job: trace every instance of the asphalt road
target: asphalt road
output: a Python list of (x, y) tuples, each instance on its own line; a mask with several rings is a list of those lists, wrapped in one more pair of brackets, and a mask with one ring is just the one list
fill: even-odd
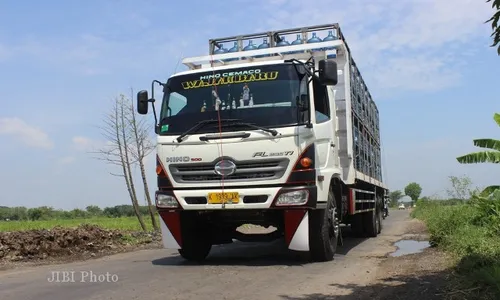
[(260, 244), (236, 243), (229, 245), (214, 247), (207, 261), (202, 265), (189, 264), (177, 255), (176, 251), (162, 250), (145, 250), (115, 255), (83, 262), (22, 268), (0, 271), (0, 299), (16, 300), (97, 299), (206, 299), (214, 300), (225, 299), (304, 299), (303, 295), (316, 293), (321, 294), (350, 295), (349, 285), (368, 285), (374, 278), (374, 274), (383, 256), (396, 249), (391, 245), (403, 233), (405, 224), (409, 219), (409, 211), (391, 211), (391, 215), (383, 222), (384, 228), (380, 236), (370, 239), (359, 239), (348, 237), (344, 238), (344, 246), (340, 247), (334, 261), (326, 263), (309, 263), (298, 258), (296, 254), (285, 249), (282, 241)]

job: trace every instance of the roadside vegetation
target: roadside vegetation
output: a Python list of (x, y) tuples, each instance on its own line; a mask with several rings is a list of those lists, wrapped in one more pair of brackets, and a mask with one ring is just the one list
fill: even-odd
[(425, 222), (429, 232), (431, 245), (452, 254), (456, 262), (456, 272), (463, 277), (464, 288), (468, 290), (476, 290), (495, 295), (499, 300), (500, 296), (500, 192), (495, 195), (488, 199), (475, 196), (469, 200), (454, 199), (450, 200), (419, 200), (416, 207), (412, 212), (412, 216)]
[[(496, 299), (500, 299), (500, 185), (488, 186), (481, 191), (477, 189), (471, 189), (472, 182), (467, 176), (463, 177), (449, 177), (453, 188), (447, 192), (454, 199), (448, 200), (440, 200), (422, 199), (417, 202), (417, 207), (412, 212), (412, 216), (424, 221), (427, 225), (429, 232), (431, 245), (439, 248), (452, 254), (456, 260), (456, 273), (463, 275), (463, 283), (471, 290), (477, 290), (482, 296), (490, 294)], [(486, 163), (500, 163), (500, 140), (482, 138), (474, 140), (474, 145), (488, 150), (464, 155), (457, 158), (458, 162), (463, 164)], [(494, 120), (500, 127), (500, 114), (494, 114)]]
[[(0, 222), (0, 232), (29, 230), (52, 229), (56, 227), (73, 228), (86, 224), (99, 226), (104, 229), (114, 229), (124, 231), (143, 231), (135, 216), (133, 217), (121, 217), (117, 218), (97, 217), (90, 218), (50, 220), (26, 221), (18, 221)], [(153, 231), (150, 218), (145, 216), (144, 218), (145, 222), (150, 222), (147, 225), (147, 231)]]
[[(58, 226), (67, 228), (74, 227), (84, 224), (96, 225), (105, 229), (113, 229), (129, 231), (144, 231), (141, 225), (137, 220), (135, 209), (132, 205), (121, 205), (102, 209), (97, 206), (93, 205), (88, 207), (84, 210), (80, 209), (74, 209), (69, 211), (63, 210), (57, 210), (51, 207), (46, 206), (33, 208), (19, 207), (0, 207), (0, 232), (7, 231), (13, 231), (37, 229), (51, 229)], [(147, 233), (154, 230), (151, 219), (148, 206), (139, 206), (139, 211), (144, 221)], [(156, 224), (158, 224), (158, 215), (155, 214)]]

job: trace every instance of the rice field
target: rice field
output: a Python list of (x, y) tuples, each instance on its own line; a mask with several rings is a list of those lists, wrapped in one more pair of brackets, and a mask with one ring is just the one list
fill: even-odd
[[(68, 227), (76, 227), (82, 224), (91, 224), (99, 226), (106, 229), (114, 229), (128, 231), (140, 231), (141, 229), (140, 225), (136, 217), (122, 217), (118, 218), (100, 217), (95, 218), (79, 219), (57, 219), (49, 220), (27, 221), (0, 221), (0, 232), (29, 230), (36, 229), (50, 229), (57, 226)], [(144, 221), (149, 230), (152, 230), (151, 218), (147, 217), (144, 217)]]

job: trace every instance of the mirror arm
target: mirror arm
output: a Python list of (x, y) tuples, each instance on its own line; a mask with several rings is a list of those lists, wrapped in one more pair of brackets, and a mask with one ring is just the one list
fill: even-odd
[(155, 132), (158, 133), (159, 125), (156, 111), (155, 107), (154, 88), (155, 83), (157, 83), (161, 86), (163, 87), (164, 85), (165, 84), (157, 80), (153, 80), (151, 84), (151, 89), (152, 95), (151, 99), (148, 100), (148, 102), (151, 102), (154, 116), (155, 120)]
[[(305, 63), (298, 60), (294, 58), (290, 59), (284, 61), (286, 62), (294, 62), (303, 66), (305, 70), (311, 78), (314, 77), (318, 78), (316, 77), (318, 76), (314, 74), (320, 71), (319, 70), (315, 70), (314, 65), (315, 64), (311, 65), (312, 62), (310, 60), (312, 59), (310, 59)], [(312, 71), (308, 68), (312, 67), (313, 69), (313, 71)]]

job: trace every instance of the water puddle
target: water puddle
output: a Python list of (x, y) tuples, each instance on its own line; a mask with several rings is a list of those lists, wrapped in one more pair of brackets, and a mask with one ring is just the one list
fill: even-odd
[(431, 247), (428, 241), (403, 240), (402, 240), (395, 243), (394, 246), (398, 247), (398, 249), (394, 252), (390, 254), (390, 256), (395, 257), (397, 257), (410, 254), (420, 253), (421, 252), (426, 248)]

